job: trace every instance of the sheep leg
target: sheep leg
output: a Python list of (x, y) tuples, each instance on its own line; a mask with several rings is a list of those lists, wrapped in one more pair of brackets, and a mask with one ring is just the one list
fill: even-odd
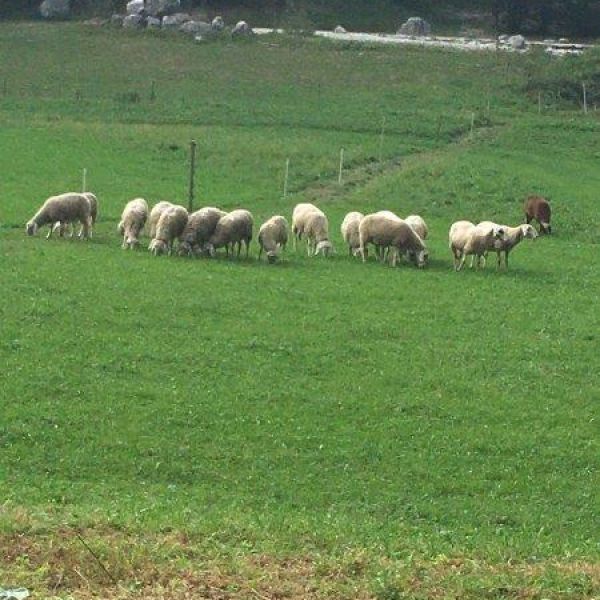
[(311, 255), (311, 240), (308, 236), (307, 239), (307, 254), (309, 258)]
[(504, 260), (504, 264), (506, 272), (508, 269), (508, 256), (509, 252), (507, 251), (505, 251)]
[(466, 260), (466, 254), (462, 254), (458, 266), (456, 267), (456, 271), (460, 271), (463, 267)]
[(259, 252), (258, 259), (260, 262), (262, 256), (263, 248), (262, 244), (259, 244)]

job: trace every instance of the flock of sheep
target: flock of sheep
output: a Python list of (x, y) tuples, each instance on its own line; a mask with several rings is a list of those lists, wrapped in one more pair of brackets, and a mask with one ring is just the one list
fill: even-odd
[[(246, 209), (238, 209), (227, 213), (215, 207), (205, 207), (190, 214), (184, 207), (164, 201), (156, 203), (151, 211), (143, 197), (127, 202), (117, 228), (123, 238), (122, 247), (132, 249), (139, 246), (141, 233), (146, 227), (151, 240), (148, 248), (155, 255), (172, 254), (177, 240), (177, 254), (181, 256), (215, 256), (217, 249), (224, 248), (228, 256), (237, 248), (238, 258), (244, 245), (247, 258), (254, 227), (253, 215)], [(403, 219), (390, 211), (384, 210), (366, 215), (359, 212), (349, 212), (342, 222), (341, 233), (351, 256), (359, 256), (366, 262), (370, 245), (374, 246), (377, 258), (382, 262), (389, 261), (394, 267), (401, 257), (421, 268), (427, 265), (429, 255), (425, 242), (428, 236), (428, 228), (422, 217), (414, 214)], [(449, 244), (453, 257), (455, 270), (461, 270), (467, 257), (471, 255), (471, 266), (484, 266), (488, 251), (496, 252), (498, 269), (503, 262), (508, 269), (508, 256), (511, 250), (524, 239), (535, 239), (538, 234), (531, 224), (532, 219), (538, 221), (541, 233), (550, 233), (551, 210), (547, 200), (539, 196), (531, 196), (526, 199), (524, 210), (527, 224), (511, 227), (487, 221), (476, 224), (466, 221), (452, 223), (449, 233)], [(33, 236), (41, 226), (49, 225), (48, 239), (55, 231), (62, 237), (69, 227), (72, 236), (74, 223), (81, 223), (79, 237), (91, 238), (98, 212), (98, 200), (94, 194), (71, 192), (48, 198), (26, 226), (26, 233)], [(293, 209), (291, 229), (295, 243), (305, 237), (309, 256), (334, 254), (334, 248), (329, 236), (329, 224), (326, 214), (313, 204), (299, 203)], [(258, 232), (259, 260), (265, 251), (268, 262), (275, 262), (286, 247), (289, 227), (286, 218), (277, 214), (262, 224)]]

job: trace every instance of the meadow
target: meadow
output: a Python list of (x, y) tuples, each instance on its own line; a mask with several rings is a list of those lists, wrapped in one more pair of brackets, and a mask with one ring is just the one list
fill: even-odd
[[(476, 54), (334, 44), (298, 36), (194, 44), (183, 38), (88, 28), (78, 24), (0, 24), (0, 275), (4, 296), (0, 308), (0, 586), (27, 586), (38, 598), (589, 598), (600, 596), (598, 373), (600, 269), (598, 265), (600, 124), (595, 111), (584, 115), (575, 102), (539, 105), (531, 90), (532, 73), (553, 73), (547, 57)], [(337, 255), (326, 261), (290, 248), (278, 265), (258, 263), (255, 243), (249, 260), (186, 260), (121, 250), (116, 227), (123, 205), (134, 196), (187, 203), (188, 144), (198, 141), (196, 205), (250, 208), (258, 224), (273, 214), (289, 215), (297, 201), (317, 202), (329, 216)], [(455, 273), (447, 246), (447, 228), (458, 218), (519, 224), (523, 198), (532, 191), (552, 198), (554, 234), (516, 248), (508, 272), (496, 272), (493, 258), (486, 270)], [(426, 270), (361, 263), (347, 256), (338, 230), (345, 212), (386, 209), (423, 215), (430, 226), (431, 264)], [(24, 225), (47, 196), (80, 186), (83, 167), (101, 206), (96, 235), (90, 242), (24, 236)], [(342, 186), (336, 177), (341, 147), (347, 159)], [(282, 197), (285, 160), (290, 159), (289, 195)], [(567, 60), (559, 73), (579, 68)]]

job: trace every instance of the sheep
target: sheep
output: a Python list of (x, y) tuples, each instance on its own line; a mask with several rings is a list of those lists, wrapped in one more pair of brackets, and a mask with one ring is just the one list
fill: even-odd
[(449, 246), (453, 255), (455, 271), (460, 271), (464, 265), (467, 255), (473, 256), (470, 267), (473, 268), (473, 259), (477, 256), (477, 268), (479, 268), (482, 260), (485, 267), (485, 255), (487, 251), (493, 244), (494, 240), (503, 240), (505, 236), (505, 230), (501, 227), (495, 226), (489, 227), (483, 226), (479, 227), (468, 221), (460, 221), (453, 223), (449, 231)]
[(343, 239), (348, 245), (349, 256), (358, 256), (360, 244), (359, 233), (359, 227), (360, 221), (364, 218), (364, 214), (356, 211), (352, 211), (346, 215), (341, 225), (341, 231)]
[(225, 247), (227, 256), (229, 256), (230, 245), (232, 253), (235, 244), (237, 244), (237, 256), (239, 257), (243, 241), (246, 247), (246, 258), (248, 257), (249, 251), (249, 245), (252, 239), (253, 233), (253, 216), (249, 211), (242, 209), (238, 209), (224, 215), (219, 219), (214, 232), (210, 237), (208, 243), (204, 246), (213, 257), (217, 248)]
[(307, 240), (307, 250), (308, 256), (316, 256), (321, 253), (326, 257), (335, 253), (334, 247), (329, 239), (328, 226), (328, 220), (324, 213), (320, 211), (314, 212), (308, 214), (304, 225), (304, 230)]
[(199, 255), (203, 254), (205, 245), (213, 234), (216, 228), (218, 221), (227, 214), (218, 208), (210, 207), (204, 207), (193, 213), (189, 216), (186, 226), (181, 236), (181, 241), (178, 248), (178, 255), (183, 256)]
[(89, 199), (83, 194), (74, 192), (68, 192), (60, 195), (49, 197), (33, 217), (26, 225), (26, 231), (27, 235), (34, 235), (41, 226), (49, 225), (50, 230), (46, 238), (51, 238), (56, 223), (72, 223), (76, 221), (80, 222), (82, 226), (79, 237), (89, 238), (92, 223), (91, 218), (91, 208)]
[(149, 245), (149, 250), (156, 256), (165, 253), (172, 254), (173, 241), (181, 236), (186, 226), (188, 219), (188, 211), (183, 207), (178, 205), (174, 205), (163, 211), (156, 225), (155, 234)]
[(552, 229), (550, 224), (551, 216), (551, 208), (548, 200), (540, 196), (531, 195), (527, 197), (525, 201), (524, 208), (526, 223), (530, 224), (533, 219), (538, 221), (540, 228), (540, 234), (551, 234)]
[(308, 215), (314, 212), (321, 213), (321, 211), (315, 205), (308, 203), (299, 203), (294, 208), (292, 216), (292, 232), (294, 236), (293, 245), (295, 251), (298, 243), (296, 242), (301, 240), (302, 236), (305, 232), (305, 225)]
[(396, 266), (398, 254), (402, 253), (420, 268), (426, 266), (428, 259), (428, 251), (422, 240), (406, 222), (393, 215), (376, 213), (365, 216), (361, 221), (359, 227), (360, 253), (364, 263), (366, 259), (365, 249), (368, 242), (384, 248), (392, 247), (393, 251), (392, 258), (392, 265)]
[[(93, 234), (93, 229), (97, 220), (98, 208), (98, 201), (96, 196), (92, 193), (88, 192), (84, 192), (83, 195), (87, 198), (90, 203), (90, 207), (91, 225), (89, 233), (89, 237), (91, 238)], [(53, 231), (58, 231), (59, 237), (64, 237), (68, 226), (69, 228), (69, 233), (68, 237), (73, 237), (73, 222), (57, 221), (53, 227)], [(82, 236), (83, 227), (81, 227), (78, 236)]]
[(151, 240), (155, 237), (156, 227), (162, 213), (167, 209), (171, 207), (176, 206), (172, 203), (167, 201), (161, 201), (154, 205), (150, 213), (148, 220), (148, 234)]
[(276, 260), (280, 251), (285, 248), (288, 240), (288, 223), (284, 216), (277, 215), (272, 217), (268, 220), (260, 227), (258, 235), (259, 248), (259, 261), (261, 258), (263, 250), (266, 252), (267, 259), (269, 263), (274, 263)]
[(426, 240), (428, 236), (428, 229), (427, 225), (422, 217), (418, 215), (409, 215), (403, 220), (408, 224), (409, 224), (422, 240)]
[(122, 213), (120, 221), (117, 228), (119, 232), (123, 237), (122, 249), (128, 248), (133, 249), (139, 245), (139, 236), (145, 225), (148, 215), (149, 210), (146, 200), (142, 198), (136, 198), (127, 203)]
[(525, 224), (514, 227), (510, 227), (505, 225), (499, 225), (489, 221), (478, 223), (478, 227), (491, 228), (495, 227), (503, 229), (505, 233), (504, 239), (494, 239), (491, 246), (488, 249), (497, 253), (497, 268), (501, 267), (501, 258), (503, 252), (504, 254), (504, 266), (508, 270), (508, 255), (512, 249), (524, 239), (536, 239), (538, 234), (531, 224)]

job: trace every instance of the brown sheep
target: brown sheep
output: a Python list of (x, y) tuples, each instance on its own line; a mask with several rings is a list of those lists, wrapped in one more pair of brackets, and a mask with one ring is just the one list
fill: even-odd
[(524, 209), (527, 225), (533, 220), (537, 220), (540, 226), (540, 234), (551, 234), (551, 228), (550, 224), (551, 216), (551, 208), (548, 200), (540, 196), (531, 195), (527, 197), (524, 205)]

